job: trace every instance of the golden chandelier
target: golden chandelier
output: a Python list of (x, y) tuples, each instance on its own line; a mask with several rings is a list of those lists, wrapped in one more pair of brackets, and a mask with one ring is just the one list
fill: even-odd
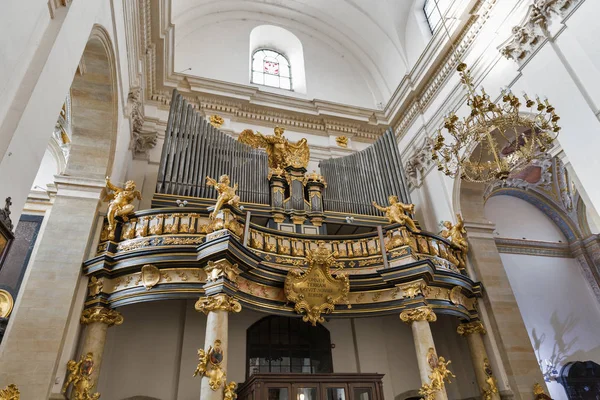
[[(457, 69), (461, 77), (461, 82), (468, 90), (467, 104), (471, 109), (470, 115), (460, 120), (453, 111), (444, 120), (444, 127), (447, 132), (446, 138), (440, 128), (432, 141), (432, 158), (438, 165), (438, 170), (451, 177), (459, 176), (464, 180), (474, 182), (488, 182), (498, 179), (507, 179), (511, 173), (519, 172), (532, 161), (538, 158), (551, 147), (561, 128), (557, 124), (559, 117), (547, 100), (542, 101), (538, 97), (534, 102), (524, 93), (525, 105), (530, 110), (529, 115), (520, 114), (521, 101), (509, 90), (502, 90), (502, 104), (495, 104), (482, 88), (479, 94), (475, 89), (470, 71), (464, 63), (460, 63)], [(454, 140), (450, 143), (445, 142), (448, 135)]]

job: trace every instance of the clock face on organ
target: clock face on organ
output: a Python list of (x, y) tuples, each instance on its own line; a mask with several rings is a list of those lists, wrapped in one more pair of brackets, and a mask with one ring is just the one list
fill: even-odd
[(264, 69), (264, 73), (265, 73), (273, 75), (279, 75), (279, 62), (275, 61), (264, 60), (263, 63)]

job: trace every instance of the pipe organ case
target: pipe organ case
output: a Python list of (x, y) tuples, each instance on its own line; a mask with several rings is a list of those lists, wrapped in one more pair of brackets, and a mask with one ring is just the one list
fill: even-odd
[(217, 192), (205, 184), (206, 175), (216, 179), (223, 174), (228, 174), (232, 185), (236, 183), (240, 186), (237, 192), (241, 201), (269, 205), (268, 159), (264, 151), (239, 142), (214, 127), (189, 104), (178, 91), (174, 89), (159, 169), (156, 193), (206, 198), (217, 198)]
[(325, 211), (332, 211), (353, 214), (379, 215), (383, 214), (372, 206), (372, 200), (382, 205), (388, 204), (388, 196), (396, 195), (400, 201), (407, 204), (411, 203), (399, 152), (393, 131), (389, 128), (373, 145), (359, 152), (343, 157), (321, 161), (319, 165), (321, 173), (327, 181), (327, 186), (323, 194), (323, 198)]

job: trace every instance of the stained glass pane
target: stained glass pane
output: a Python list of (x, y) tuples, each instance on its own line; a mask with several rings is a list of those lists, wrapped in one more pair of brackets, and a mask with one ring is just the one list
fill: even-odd
[(273, 75), (279, 75), (279, 62), (278, 62), (274, 59), (269, 58), (265, 58), (263, 62), (264, 71), (263, 72)]

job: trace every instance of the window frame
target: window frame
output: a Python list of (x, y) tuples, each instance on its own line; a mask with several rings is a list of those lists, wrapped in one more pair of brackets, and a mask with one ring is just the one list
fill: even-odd
[[(289, 91), (294, 92), (293, 86), (292, 67), (288, 57), (283, 53), (274, 49), (265, 47), (259, 47), (253, 51), (251, 59), (250, 70), (250, 83), (253, 84), (267, 87)], [(281, 63), (279, 63), (279, 74), (275, 75), (264, 71), (264, 69), (258, 71), (254, 69), (254, 65), (256, 54), (262, 51), (266, 51), (275, 53), (277, 55), (273, 58), (281, 57), (286, 61), (288, 70), (288, 77), (282, 76), (281, 73)], [(277, 86), (266, 84), (264, 79), (265, 75), (274, 76), (278, 77), (279, 81), (279, 85)], [(263, 77), (263, 83), (255, 82), (254, 79), (254, 73), (260, 73)], [(281, 86), (281, 79), (289, 79), (289, 89)], [(269, 56), (266, 54), (262, 57), (263, 66), (265, 58)]]

